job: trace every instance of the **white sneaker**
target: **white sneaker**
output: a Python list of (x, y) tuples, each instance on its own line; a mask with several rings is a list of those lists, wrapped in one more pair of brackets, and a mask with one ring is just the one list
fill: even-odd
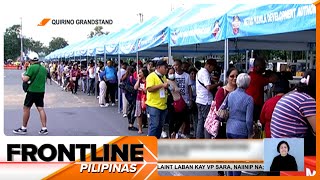
[(97, 99), (99, 99), (99, 96), (97, 96)]
[(163, 138), (167, 138), (168, 137), (166, 132), (164, 131), (162, 131), (161, 136)]
[(115, 103), (112, 103), (111, 106), (115, 106)]
[(123, 118), (126, 118), (127, 116), (127, 114), (123, 114)]
[(183, 139), (189, 139), (187, 138), (189, 137), (184, 134), (180, 134), (180, 137)]
[(107, 103), (106, 102), (105, 107), (109, 107), (109, 103)]
[(101, 104), (101, 105), (99, 106), (103, 108), (108, 106)]

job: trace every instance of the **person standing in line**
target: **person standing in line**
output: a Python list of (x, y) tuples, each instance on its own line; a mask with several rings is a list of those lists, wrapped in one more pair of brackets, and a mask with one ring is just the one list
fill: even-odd
[(104, 76), (106, 83), (107, 87), (106, 98), (106, 106), (109, 106), (109, 101), (110, 103), (109, 95), (111, 98), (111, 106), (115, 106), (115, 99), (117, 84), (117, 74), (115, 69), (112, 64), (112, 61), (107, 61), (107, 66), (105, 68), (105, 76)]
[(259, 57), (254, 59), (254, 67), (253, 71), (249, 73), (249, 74), (251, 81), (249, 86), (246, 91), (246, 93), (252, 97), (254, 101), (254, 110), (253, 119), (255, 123), (259, 120), (263, 104), (264, 104), (264, 87), (270, 83), (272, 83), (276, 82), (277, 78), (277, 76), (273, 73), (271, 73), (269, 77), (265, 77), (263, 74), (266, 70), (266, 63), (264, 59)]
[(107, 88), (106, 83), (104, 80), (105, 72), (104, 73), (104, 68), (103, 66), (102, 69), (100, 69), (99, 77), (100, 81), (99, 86), (100, 91), (99, 92), (99, 103), (100, 107), (106, 107), (105, 99), (106, 93)]
[(272, 114), (270, 129), (272, 138), (304, 138), (304, 156), (316, 156), (316, 69), (310, 69), (305, 72), (301, 82), (297, 85), (296, 89), (288, 93), (281, 98), (277, 103)]
[(275, 96), (267, 100), (263, 106), (260, 116), (260, 123), (264, 126), (265, 132), (265, 137), (267, 138), (271, 138), (271, 134), (270, 127), (272, 115), (275, 107), (277, 103), (282, 97), (284, 95), (289, 92), (289, 81), (286, 79), (281, 79), (274, 84), (273, 92), (275, 93)]
[[(226, 71), (226, 75), (227, 81), (226, 79), (227, 84), (224, 86), (218, 89), (218, 90), (215, 96), (215, 100), (216, 104), (215, 105), (216, 109), (219, 109), (227, 95), (232, 92), (237, 88), (236, 79), (238, 75), (238, 71), (237, 69), (233, 67), (234, 68), (229, 68), (227, 72)], [(226, 133), (226, 122), (221, 122), (220, 125), (217, 136), (215, 139), (225, 139), (227, 138)], [(218, 171), (218, 175), (220, 176), (224, 176), (225, 175), (224, 171)]]
[(73, 93), (71, 94), (77, 94), (78, 86), (79, 86), (78, 84), (80, 77), (81, 72), (80, 71), (78, 67), (78, 65), (76, 62), (72, 67), (70, 74), (70, 79), (71, 77), (70, 82), (71, 80), (74, 84), (74, 87), (71, 92)]
[(99, 83), (101, 82), (100, 75), (101, 69), (104, 68), (104, 63), (101, 61), (100, 60), (97, 64), (96, 71), (95, 69), (96, 74), (96, 78), (97, 80), (95, 89), (96, 87), (97, 91), (97, 99), (99, 99), (100, 89)]
[(220, 85), (219, 83), (213, 84), (211, 82), (210, 74), (214, 71), (217, 66), (217, 63), (215, 59), (208, 59), (205, 64), (204, 68), (201, 68), (198, 72), (196, 78), (196, 91), (197, 93), (196, 100), (198, 111), (198, 123), (197, 127), (196, 136), (197, 139), (210, 138), (210, 134), (204, 129), (204, 124), (210, 109), (212, 103), (213, 97), (213, 95), (211, 91), (216, 88)]
[[(125, 92), (121, 89), (120, 90), (120, 102), (122, 102), (121, 106), (119, 107), (122, 108), (123, 118), (126, 118), (127, 116), (127, 112), (128, 102), (125, 96)], [(120, 80), (121, 84), (125, 79), (125, 77), (123, 80), (123, 78), (126, 73), (127, 67), (128, 67), (128, 63), (124, 62), (121, 64), (121, 68), (118, 72), (118, 76)]]
[(194, 139), (196, 137), (196, 133), (198, 120), (198, 112), (197, 107), (195, 102), (196, 100), (196, 76), (197, 72), (198, 72), (196, 68), (191, 68), (189, 74), (190, 72), (190, 78), (192, 93), (192, 99), (191, 101), (192, 105), (190, 110), (191, 116), (191, 123), (193, 123), (193, 135)]
[[(138, 127), (137, 129), (134, 125), (135, 119), (136, 104), (137, 96), (137, 91), (133, 91), (131, 92), (125, 91), (125, 96), (128, 102), (127, 116), (128, 120), (128, 130), (134, 131), (138, 131)], [(134, 71), (134, 67), (130, 66), (127, 69), (126, 74), (123, 76), (127, 78), (124, 80), (124, 84), (125, 83), (133, 88), (136, 83), (136, 80), (135, 80), (133, 75)]]
[(88, 76), (87, 78), (88, 75), (85, 67), (82, 67), (81, 74), (81, 78), (82, 92), (85, 93), (86, 93), (88, 85), (87, 84), (87, 80)]
[(23, 113), (23, 120), (22, 125), (20, 128), (16, 129), (13, 130), (13, 133), (23, 135), (27, 134), (27, 127), (30, 115), (30, 110), (33, 104), (35, 104), (39, 113), (42, 126), (41, 130), (39, 132), (40, 135), (44, 135), (48, 134), (48, 131), (46, 126), (47, 124), (47, 119), (46, 114), (44, 108), (44, 101), (45, 87), (47, 75), (47, 71), (46, 68), (41, 65), (40, 64), (39, 59), (37, 54), (33, 54), (29, 55), (31, 65), (30, 66), (24, 74), (22, 74), (22, 81), (24, 82), (28, 82), (32, 79), (34, 79), (30, 86), (28, 87), (24, 102)]
[(168, 64), (164, 61), (163, 60), (159, 60), (156, 65), (156, 70), (150, 74), (148, 76), (146, 80), (147, 98), (146, 105), (147, 103), (147, 113), (149, 117), (148, 134), (148, 136), (154, 136), (160, 139), (162, 131), (167, 114), (167, 99), (168, 95), (167, 91), (168, 85), (167, 80), (165, 76), (167, 73), (168, 68)]
[(174, 63), (175, 76), (175, 80), (179, 89), (180, 89), (180, 94), (186, 103), (187, 105), (183, 111), (179, 113), (176, 113), (177, 117), (182, 119), (181, 120), (180, 124), (181, 123), (179, 128), (181, 128), (181, 132), (176, 131), (176, 133), (178, 133), (179, 138), (188, 138), (186, 137), (190, 135), (190, 112), (189, 114), (192, 105), (191, 100), (192, 102), (192, 91), (191, 86), (190, 75), (182, 69), (182, 64), (183, 64), (181, 60), (175, 60)]
[(90, 93), (94, 94), (95, 82), (95, 71), (94, 64), (92, 61), (89, 65), (89, 67), (87, 69), (88, 79), (89, 77), (88, 82), (88, 84), (87, 95), (90, 96)]
[[(245, 73), (240, 73), (236, 79), (237, 89), (230, 93), (225, 99), (220, 108), (223, 109), (229, 108), (229, 118), (227, 119), (226, 130), (226, 134), (228, 139), (250, 139), (254, 136), (253, 129), (253, 111), (254, 105), (253, 98), (244, 92), (248, 87), (250, 83), (250, 76)], [(241, 176), (241, 171), (229, 171), (227, 176)]]
[(138, 130), (139, 128), (138, 134), (142, 134), (143, 132), (142, 133), (143, 116), (145, 113), (146, 108), (142, 106), (145, 104), (146, 98), (146, 78), (148, 75), (148, 70), (145, 68), (143, 68), (139, 70), (138, 79), (134, 87), (134, 89), (138, 90), (136, 102), (135, 117), (137, 117), (138, 125)]

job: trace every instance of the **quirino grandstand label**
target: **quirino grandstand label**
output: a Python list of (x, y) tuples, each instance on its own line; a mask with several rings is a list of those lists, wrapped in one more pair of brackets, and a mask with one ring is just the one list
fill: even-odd
[(113, 20), (111, 19), (52, 19), (51, 22), (52, 25), (109, 25), (113, 24)]

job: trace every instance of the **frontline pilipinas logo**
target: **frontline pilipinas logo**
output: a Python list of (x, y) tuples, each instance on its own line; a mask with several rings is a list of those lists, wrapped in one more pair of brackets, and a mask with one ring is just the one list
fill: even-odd
[[(43, 179), (75, 179), (87, 177), (94, 178), (94, 179), (108, 176), (109, 177), (119, 178), (119, 174), (126, 179), (140, 179), (151, 178), (157, 176), (157, 141), (155, 137), (121, 137), (116, 139), (108, 144), (105, 144), (97, 149), (96, 144), (72, 144), (68, 145), (60, 144), (56, 146), (49, 144), (44, 144), (39, 147), (33, 144), (7, 144), (7, 162), (17, 162), (17, 159), (21, 159), (22, 162), (57, 162), (72, 162), (62, 169)], [(79, 155), (79, 159), (75, 160), (76, 155)], [(90, 149), (91, 153), (86, 154)]]

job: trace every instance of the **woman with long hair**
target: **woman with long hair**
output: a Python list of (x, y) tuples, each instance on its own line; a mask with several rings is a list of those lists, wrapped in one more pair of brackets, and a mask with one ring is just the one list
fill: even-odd
[[(226, 73), (226, 80), (227, 84), (221, 88), (219, 88), (215, 96), (216, 108), (217, 109), (219, 109), (224, 100), (228, 94), (232, 92), (237, 88), (236, 79), (238, 75), (238, 70), (235, 68), (229, 68), (227, 72)], [(225, 139), (227, 138), (226, 133), (226, 122), (221, 122), (220, 125), (218, 133), (216, 139)], [(224, 176), (224, 172), (222, 171), (218, 171), (218, 175), (220, 176)]]
[(142, 131), (142, 120), (143, 116), (146, 112), (146, 107), (145, 103), (146, 99), (146, 78), (148, 75), (148, 71), (146, 68), (142, 68), (141, 70), (140, 68), (138, 75), (138, 79), (136, 83), (135, 84), (134, 89), (138, 91), (137, 95), (136, 104), (135, 117), (137, 117), (138, 123), (138, 129), (139, 129), (138, 133), (140, 134), (144, 133)]
[[(137, 93), (135, 92), (125, 92), (125, 96), (128, 102), (127, 119), (128, 117), (128, 130), (134, 131), (138, 131), (138, 128), (134, 127), (135, 117), (135, 111), (136, 105)], [(134, 68), (131, 66), (129, 66), (123, 78), (124, 80), (125, 78), (124, 83), (126, 83), (133, 87), (136, 83), (136, 81), (133, 76), (134, 72)]]
[[(216, 105), (216, 109), (218, 110), (222, 104), (225, 98), (229, 93), (234, 91), (237, 87), (236, 80), (237, 77), (239, 72), (238, 71), (236, 68), (229, 68), (227, 72), (226, 73), (226, 85), (221, 88), (219, 88), (215, 96)], [(220, 128), (219, 126), (219, 131), (217, 137), (215, 138), (220, 139), (226, 139), (226, 123), (224, 122), (222, 122)]]
[(72, 94), (77, 94), (78, 87), (79, 85), (78, 86), (78, 81), (80, 78), (81, 71), (80, 70), (78, 67), (78, 64), (75, 63), (72, 67), (70, 74), (70, 81), (72, 81), (74, 85), (73, 87), (75, 87), (72, 90)]
[[(171, 105), (170, 107), (168, 106), (171, 117), (169, 120), (169, 133), (171, 138), (175, 138), (178, 139), (179, 137), (179, 130), (182, 125), (184, 120), (183, 117), (180, 112), (176, 112), (175, 108)], [(180, 93), (180, 89), (177, 84), (175, 80), (175, 70), (174, 68), (170, 68), (168, 71), (168, 79), (167, 81), (169, 85), (170, 94), (171, 94), (174, 103), (174, 101), (176, 101), (180, 100), (182, 97)]]

